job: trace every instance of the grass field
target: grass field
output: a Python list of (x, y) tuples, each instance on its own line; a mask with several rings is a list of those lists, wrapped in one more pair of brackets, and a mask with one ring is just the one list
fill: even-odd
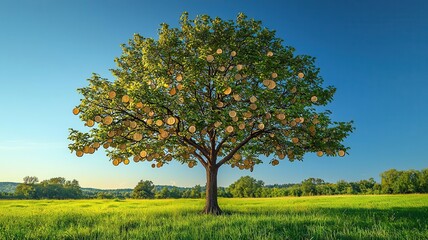
[(199, 214), (205, 202), (199, 199), (159, 200), (34, 200), (0, 200), (0, 239), (165, 239), (428, 239), (428, 195), (395, 195), (393, 196), (350, 196), (296, 197), (265, 199), (220, 199), (220, 205), (226, 214), (218, 217)]

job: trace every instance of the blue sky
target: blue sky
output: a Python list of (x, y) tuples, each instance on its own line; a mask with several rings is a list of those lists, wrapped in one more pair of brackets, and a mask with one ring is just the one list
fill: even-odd
[(140, 179), (150, 179), (156, 184), (172, 184), (180, 186), (205, 185), (205, 173), (201, 166), (191, 169), (176, 163), (161, 169), (153, 169), (146, 163), (114, 167), (101, 152), (78, 159), (68, 151), (68, 127), (79, 128), (83, 124), (70, 112), (80, 99), (76, 89), (85, 85), (92, 72), (111, 78), (108, 69), (115, 67), (113, 59), (121, 54), (120, 45), (137, 33), (147, 37), (155, 37), (160, 23), (165, 22), (177, 27), (180, 14), (187, 10), (192, 18), (200, 13), (233, 20), (240, 11), (251, 17), (263, 21), (264, 26), (277, 31), (277, 36), (285, 40), (285, 44), (295, 47), (298, 53), (315, 56), (326, 84), (337, 87), (335, 99), (327, 108), (333, 111), (333, 119), (341, 121), (355, 120), (356, 131), (345, 141), (352, 148), (345, 158), (317, 157), (309, 153), (302, 162), (283, 162), (275, 168), (267, 164), (257, 166), (253, 173), (222, 167), (219, 174), (219, 186), (227, 186), (243, 175), (250, 175), (269, 184), (278, 183), (299, 182), (309, 177), (316, 177), (333, 182), (344, 179), (352, 181), (372, 177), (379, 181), (379, 173), (390, 168), (405, 169), (427, 169), (428, 97), (428, 4), (423, 1), (259, 1), (252, 0), (238, 1), (162, 1), (58, 1), (54, 0), (26, 1), (0, 1), (0, 181), (21, 181), (24, 176), (33, 175), (43, 179), (60, 176), (78, 180), (83, 187), (115, 188), (134, 187)]

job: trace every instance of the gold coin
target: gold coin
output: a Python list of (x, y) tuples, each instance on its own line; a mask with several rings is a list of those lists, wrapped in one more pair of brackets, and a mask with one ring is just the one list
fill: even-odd
[(100, 116), (96, 116), (94, 120), (95, 120), (95, 122), (99, 123), (100, 121), (101, 123), (102, 119)]
[(240, 101), (241, 99), (240, 95), (238, 94), (234, 94), (233, 97), (235, 101)]
[(285, 115), (282, 113), (280, 113), (276, 115), (277, 119), (282, 120), (286, 119), (285, 118)]
[(220, 66), (218, 69), (219, 71), (224, 72), (226, 70), (224, 66)]
[(218, 127), (222, 125), (222, 123), (218, 121), (214, 123), (214, 127), (218, 128)]
[(277, 78), (278, 76), (278, 74), (274, 72), (274, 73), (271, 74), (272, 78)]
[(317, 102), (318, 99), (317, 96), (313, 96), (312, 95), (311, 100), (313, 103)]
[(183, 89), (183, 85), (181, 84), (177, 84), (177, 88), (178, 90), (182, 90)]
[(304, 73), (300, 72), (299, 74), (298, 72), (298, 77), (301, 78), (305, 77), (304, 76)]
[(232, 133), (234, 130), (233, 126), (229, 126), (226, 128), (226, 132), (228, 133)]
[(217, 107), (222, 108), (224, 105), (224, 103), (220, 101), (219, 103), (218, 101)]
[(116, 166), (118, 166), (120, 162), (120, 160), (118, 159), (114, 159), (113, 161), (113, 165)]
[(124, 103), (128, 103), (130, 99), (131, 98), (127, 95), (124, 95), (122, 98), (122, 102)]
[(105, 149), (109, 148), (110, 145), (108, 143), (104, 143), (106, 144), (103, 144), (103, 148)]
[(232, 119), (235, 123), (236, 122), (240, 119), (237, 117), (232, 117)]
[(292, 142), (295, 144), (299, 142), (299, 138), (295, 137), (293, 139), (292, 137)]
[(76, 155), (77, 157), (81, 157), (85, 154), (81, 151), (79, 150), (77, 152), (76, 150)]
[(341, 150), (339, 150), (338, 154), (341, 158), (342, 157), (345, 155), (345, 151)]
[(143, 108), (143, 111), (147, 114), (151, 111), (150, 107), (147, 106)]
[(137, 123), (135, 121), (131, 121), (130, 123), (130, 127), (134, 129), (135, 128), (137, 127)]
[(172, 125), (175, 124), (176, 121), (174, 117), (169, 117), (166, 122), (167, 122), (168, 125)]
[(252, 96), (251, 98), (250, 96), (250, 101), (251, 103), (255, 103), (257, 100), (258, 99), (254, 96)]
[(245, 129), (245, 123), (240, 123), (238, 126), (239, 129), (241, 130)]
[(126, 159), (123, 161), (125, 165), (128, 165), (130, 161), (128, 160), (130, 159)]
[(137, 155), (133, 157), (133, 161), (135, 162), (139, 162), (140, 160), (140, 156)]
[(212, 62), (214, 59), (214, 57), (212, 55), (208, 55), (206, 58), (206, 59), (208, 62)]
[(190, 126), (188, 130), (189, 130), (190, 133), (194, 133), (196, 131), (196, 127), (192, 125), (193, 126)]
[(114, 130), (110, 131), (109, 131), (107, 135), (110, 137), (112, 137), (116, 134)]
[(236, 117), (237, 114), (236, 111), (232, 111), (234, 110), (230, 111), (229, 112), (229, 116), (232, 118)]
[(161, 132), (160, 130), (160, 135), (162, 139), (164, 139), (168, 137), (169, 136), (169, 132), (162, 130)]
[(270, 80), (263, 80), (263, 85), (267, 87), (270, 85)]
[(262, 130), (266, 127), (265, 126), (263, 123), (259, 123), (261, 124), (258, 124), (258, 128), (261, 130)]
[(86, 124), (89, 128), (90, 127), (94, 126), (94, 121), (89, 119), (90, 120), (87, 120)]
[(180, 73), (176, 75), (176, 80), (178, 81), (182, 81), (183, 78), (181, 74)]
[(279, 164), (279, 161), (275, 159), (275, 160), (272, 161), (272, 165), (275, 166)]
[(154, 168), (157, 166), (153, 163), (152, 165), (151, 163), (151, 167)]
[(136, 105), (136, 108), (140, 109), (143, 108), (143, 103), (142, 102), (138, 102)]
[(100, 143), (96, 142), (92, 144), (92, 147), (96, 149), (98, 149), (100, 147)]
[(193, 161), (191, 162), (189, 162), (188, 165), (189, 168), (193, 168), (195, 164)]
[(103, 123), (106, 125), (110, 125), (113, 121), (113, 118), (111, 116), (107, 116), (103, 119)]
[(317, 154), (318, 157), (322, 157), (324, 154), (322, 151), (318, 151)]
[(294, 127), (297, 125), (296, 120), (295, 122), (294, 120), (290, 122), (290, 124), (293, 128)]
[(238, 64), (236, 67), (238, 71), (242, 70), (243, 69), (243, 65), (242, 64)]
[(231, 56), (233, 57), (236, 56), (237, 52), (236, 54), (236, 51), (232, 51), (230, 55)]
[(235, 80), (241, 80), (242, 79), (242, 75), (240, 74), (236, 74), (235, 76)]
[(252, 117), (252, 113), (250, 112), (245, 112), (243, 115), (245, 116), (243, 117), (250, 118)]
[(241, 158), (241, 155), (239, 153), (235, 153), (233, 156), (233, 159), (238, 160), (242, 159)]
[(221, 50), (220, 48), (216, 50), (217, 55), (218, 54), (222, 54), (223, 50), (222, 52), (222, 48)]
[(266, 119), (271, 119), (272, 115), (270, 113), (266, 113), (265, 116)]
[(276, 83), (274, 81), (270, 80), (268, 87), (267, 85), (268, 89), (270, 89), (271, 90), (275, 88), (276, 87)]
[(142, 140), (143, 135), (140, 133), (134, 133), (133, 138), (135, 141), (139, 141)]
[(257, 109), (257, 105), (253, 103), (252, 104), (251, 103), (249, 107), (251, 108), (249, 109), (256, 110)]
[(142, 150), (139, 155), (141, 156), (139, 157), (145, 158), (147, 156), (147, 152), (144, 150)]
[(110, 99), (114, 99), (116, 96), (116, 92), (114, 91), (110, 91), (108, 95)]
[(267, 55), (268, 57), (272, 57), (273, 56), (273, 52), (269, 51), (268, 50)]
[(80, 110), (78, 108), (74, 108), (72, 112), (73, 112), (74, 116), (75, 115), (79, 114)]
[(228, 89), (224, 90), (224, 94), (227, 95), (229, 95), (232, 91), (231, 87), (227, 87), (227, 88)]
[(176, 94), (176, 88), (172, 88), (169, 92), (170, 95), (173, 96)]
[(163, 125), (163, 121), (159, 119), (157, 120), (156, 120), (155, 124), (159, 127)]

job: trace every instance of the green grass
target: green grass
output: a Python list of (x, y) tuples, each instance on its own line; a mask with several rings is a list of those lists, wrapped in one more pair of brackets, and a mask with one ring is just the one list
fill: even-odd
[(208, 216), (200, 214), (205, 201), (184, 199), (176, 200), (44, 200), (37, 201), (17, 200), (8, 200), (0, 201), (0, 239), (167, 239), (428, 239), (428, 195), (394, 195), (392, 196), (337, 196), (260, 199), (220, 199), (220, 205), (226, 214), (221, 216)]

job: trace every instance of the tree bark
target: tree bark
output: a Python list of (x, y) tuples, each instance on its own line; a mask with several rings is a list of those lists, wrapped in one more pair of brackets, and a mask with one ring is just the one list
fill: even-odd
[(206, 169), (206, 175), (207, 179), (206, 188), (206, 202), (205, 207), (202, 213), (216, 215), (220, 215), (222, 212), (219, 206), (218, 207), (217, 194), (217, 179), (218, 167), (214, 166), (207, 166)]

